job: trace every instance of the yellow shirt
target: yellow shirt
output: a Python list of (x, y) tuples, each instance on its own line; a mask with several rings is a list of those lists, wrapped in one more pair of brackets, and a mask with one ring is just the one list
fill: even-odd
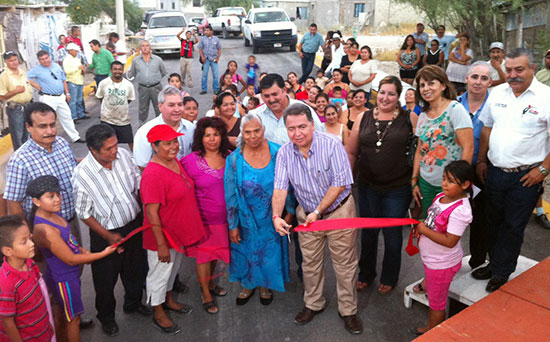
[(29, 83), (25, 73), (22, 69), (18, 68), (18, 75), (8, 68), (6, 68), (5, 71), (0, 74), (0, 95), (4, 95), (11, 91), (15, 90), (17, 86), (25, 86), (25, 91), (17, 94), (6, 100), (7, 101), (16, 102), (21, 104), (25, 104), (31, 101), (32, 97), (32, 89)]
[(66, 74), (66, 81), (78, 85), (83, 85), (84, 81), (84, 78), (82, 74), (82, 70), (78, 68), (82, 65), (80, 58), (68, 54), (63, 61), (63, 68)]

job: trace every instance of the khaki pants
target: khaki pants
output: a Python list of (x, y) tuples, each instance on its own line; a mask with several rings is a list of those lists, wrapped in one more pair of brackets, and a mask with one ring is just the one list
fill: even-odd
[[(325, 307), (326, 301), (323, 295), (323, 291), (325, 276), (324, 270), (325, 242), (328, 242), (328, 246), (332, 260), (337, 282), (338, 310), (342, 316), (353, 315), (357, 313), (358, 301), (356, 287), (358, 262), (357, 245), (357, 229), (344, 229), (342, 230), (311, 232), (298, 232), (300, 245), (303, 256), (303, 261), (302, 265), (304, 282), (304, 301), (307, 308), (317, 311)], [(342, 207), (322, 218), (326, 219), (335, 218), (348, 218), (356, 216), (355, 201), (351, 196)], [(305, 220), (306, 216), (303, 208), (299, 205), (296, 211), (298, 223), (302, 224)]]
[(189, 88), (193, 88), (192, 77), (192, 70), (193, 58), (188, 58), (180, 57), (180, 70), (182, 82), (183, 83)]

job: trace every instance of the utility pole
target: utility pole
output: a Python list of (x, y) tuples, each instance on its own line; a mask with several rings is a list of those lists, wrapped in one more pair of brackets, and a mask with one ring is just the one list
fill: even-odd
[(124, 5), (123, 0), (115, 0), (116, 10), (116, 16), (117, 32), (119, 36), (120, 40), (125, 41), (125, 28), (124, 9)]

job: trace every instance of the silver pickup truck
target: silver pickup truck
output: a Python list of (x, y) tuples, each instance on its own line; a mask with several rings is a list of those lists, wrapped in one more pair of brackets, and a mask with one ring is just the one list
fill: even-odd
[(224, 38), (228, 38), (231, 33), (235, 36), (239, 36), (241, 33), (241, 20), (246, 16), (246, 12), (244, 8), (240, 7), (222, 7), (217, 9), (215, 15), (207, 18), (208, 23), (212, 26), (213, 32), (215, 35), (222, 33)]

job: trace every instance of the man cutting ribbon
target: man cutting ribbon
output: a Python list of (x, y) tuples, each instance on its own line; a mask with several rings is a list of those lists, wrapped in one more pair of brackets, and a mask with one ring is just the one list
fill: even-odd
[[(282, 146), (278, 153), (275, 170), (274, 190), (272, 202), (274, 228), (282, 236), (288, 234), (288, 224), (281, 217), (289, 185), (293, 186), (299, 205), (296, 211), (298, 222), (307, 225), (322, 218), (347, 218), (356, 216), (355, 204), (351, 192), (353, 177), (345, 149), (339, 140), (325, 133), (315, 131), (312, 113), (308, 106), (301, 104), (294, 104), (286, 109), (283, 116), (290, 142)], [(363, 331), (362, 323), (357, 316), (357, 292), (355, 287), (358, 261), (356, 242), (357, 238), (357, 230), (353, 229), (312, 231), (299, 233), (299, 240), (303, 255), (304, 297), (305, 307), (295, 318), (294, 322), (299, 325), (307, 324), (326, 307), (326, 301), (323, 295), (324, 272), (323, 268), (325, 243), (327, 240), (337, 280), (338, 307), (340, 315), (344, 321), (346, 330), (353, 334), (359, 334)]]

